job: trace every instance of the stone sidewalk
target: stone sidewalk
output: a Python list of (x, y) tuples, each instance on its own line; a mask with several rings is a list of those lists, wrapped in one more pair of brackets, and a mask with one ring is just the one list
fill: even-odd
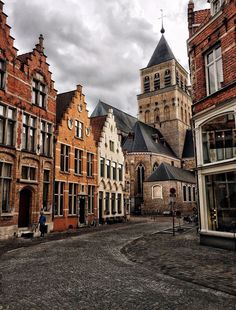
[(189, 282), (199, 284), (207, 288), (211, 288), (220, 291), (236, 296), (236, 252), (210, 247), (203, 246), (199, 244), (199, 238), (196, 232), (196, 226), (193, 227), (181, 234), (174, 236), (170, 233), (157, 233), (137, 239), (128, 244), (122, 249), (122, 253), (126, 255), (131, 261), (141, 264), (152, 270)]

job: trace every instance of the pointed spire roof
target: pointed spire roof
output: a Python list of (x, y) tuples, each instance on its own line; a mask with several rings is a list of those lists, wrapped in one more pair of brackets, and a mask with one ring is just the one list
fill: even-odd
[(147, 66), (148, 67), (154, 66), (159, 64), (170, 60), (175, 59), (175, 57), (163, 34), (165, 30), (163, 27), (161, 31), (162, 35), (161, 38), (150, 60)]

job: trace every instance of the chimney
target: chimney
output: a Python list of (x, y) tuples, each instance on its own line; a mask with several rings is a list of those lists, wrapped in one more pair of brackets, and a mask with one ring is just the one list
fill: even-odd
[(194, 24), (194, 4), (193, 0), (189, 0), (188, 7), (188, 22), (189, 36), (191, 37), (193, 34), (193, 29), (192, 25)]
[(43, 53), (44, 49), (43, 43), (44, 39), (42, 34), (40, 34), (39, 38), (39, 42), (40, 43), (36, 44), (36, 49), (41, 53)]

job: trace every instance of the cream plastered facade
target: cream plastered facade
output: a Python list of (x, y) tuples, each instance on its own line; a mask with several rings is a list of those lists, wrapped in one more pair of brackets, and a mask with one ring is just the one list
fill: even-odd
[[(125, 190), (125, 174), (124, 167), (125, 163), (123, 154), (117, 131), (116, 123), (114, 117), (112, 108), (110, 109), (103, 127), (98, 144), (98, 185), (99, 183), (98, 192), (98, 204), (99, 222), (105, 222), (109, 220), (109, 219), (122, 218), (125, 216), (124, 203), (124, 195), (127, 194)], [(104, 159), (104, 173), (101, 173), (101, 159)], [(107, 172), (107, 164), (110, 160), (110, 178)], [(114, 169), (116, 169), (116, 177), (114, 177)], [(121, 175), (119, 173), (119, 168), (122, 170)], [(113, 169), (113, 165), (117, 167)]]

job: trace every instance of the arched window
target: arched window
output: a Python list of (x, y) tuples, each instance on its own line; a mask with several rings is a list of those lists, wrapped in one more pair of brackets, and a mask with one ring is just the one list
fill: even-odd
[(145, 169), (143, 165), (144, 164), (139, 164), (137, 168), (137, 192), (138, 194), (143, 195), (143, 184), (145, 176)]
[(154, 90), (156, 90), (160, 89), (160, 74), (158, 73), (157, 72), (154, 76)]
[(165, 71), (164, 81), (165, 87), (171, 86), (171, 73), (169, 69)]
[(157, 162), (155, 162), (153, 166), (153, 171), (155, 171), (158, 167), (159, 166)]
[(150, 81), (149, 76), (145, 76), (147, 77), (144, 77), (144, 92), (149, 92), (150, 90)]
[(228, 113), (214, 118), (209, 121), (202, 126), (202, 132), (203, 154), (203, 159), (204, 163), (209, 163), (219, 161), (236, 157), (236, 151), (235, 153), (236, 143), (236, 138), (235, 131), (236, 127), (235, 124), (235, 117), (233, 113)]
[(154, 118), (155, 122), (160, 122), (160, 115), (159, 108), (156, 108), (154, 111)]
[(162, 193), (162, 186), (160, 185), (154, 185), (152, 188), (152, 199), (156, 199), (158, 198), (162, 199), (163, 198)]
[(150, 111), (148, 110), (146, 111), (145, 112), (145, 123), (149, 123), (150, 121)]
[(165, 120), (170, 120), (170, 110), (169, 106), (166, 106), (164, 109), (164, 116)]

